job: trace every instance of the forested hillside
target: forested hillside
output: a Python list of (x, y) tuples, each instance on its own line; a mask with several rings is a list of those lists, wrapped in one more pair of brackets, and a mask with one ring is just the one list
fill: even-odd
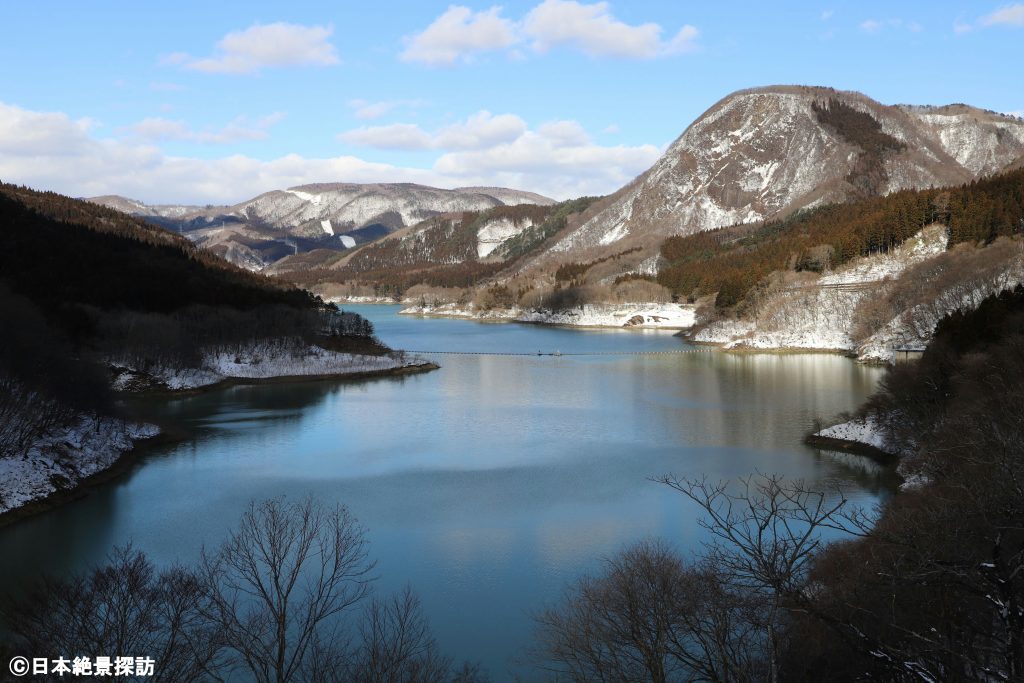
[(0, 452), (7, 453), (24, 448), (35, 436), (83, 411), (102, 414), (108, 411), (109, 363), (115, 360), (142, 371), (155, 366), (193, 368), (210, 348), (239, 348), (272, 341), (277, 344), (290, 340), (305, 345), (329, 331), (342, 335), (372, 336), (372, 328), (356, 315), (342, 314), (305, 291), (242, 270), (192, 245), (188, 240), (111, 209), (50, 193), (2, 184), (0, 188), (0, 233), (5, 247), (0, 251), (0, 317), (4, 328), (0, 348)]
[(1018, 170), (955, 188), (904, 191), (845, 204), (835, 204), (804, 211), (783, 220), (761, 224), (739, 225), (691, 235), (672, 237), (663, 242), (661, 253), (667, 264), (658, 274), (658, 282), (684, 297), (693, 298), (717, 292), (717, 306), (730, 307), (744, 299), (753, 287), (771, 272), (782, 270), (820, 271), (842, 265), (854, 257), (889, 251), (932, 222), (949, 226), (950, 246), (965, 242), (992, 243), (997, 237), (1024, 233), (1024, 170)]

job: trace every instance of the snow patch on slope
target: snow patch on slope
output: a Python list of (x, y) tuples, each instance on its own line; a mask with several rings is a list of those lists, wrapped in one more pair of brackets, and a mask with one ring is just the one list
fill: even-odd
[(528, 218), (517, 222), (510, 218), (503, 217), (487, 222), (477, 233), (477, 254), (479, 258), (487, 257), (504, 241), (520, 234), (527, 229), (533, 226), (533, 221)]

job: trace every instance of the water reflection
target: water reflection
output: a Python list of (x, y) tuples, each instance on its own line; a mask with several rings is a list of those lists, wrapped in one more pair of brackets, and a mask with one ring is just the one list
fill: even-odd
[[(674, 493), (649, 479), (670, 472), (730, 479), (759, 470), (804, 478), (813, 485), (841, 485), (868, 506), (887, 491), (886, 473), (802, 446), (802, 436), (816, 418), (852, 409), (872, 390), (880, 372), (831, 355), (735, 355), (711, 352), (666, 356), (522, 357), (442, 356), (440, 372), (357, 383), (319, 382), (242, 387), (170, 401), (143, 399), (135, 408), (154, 415), (184, 439), (151, 448), (134, 472), (63, 508), (0, 532), (0, 572), (7, 587), (42, 570), (64, 572), (102, 560), (113, 544), (131, 541), (161, 562), (194, 561), (203, 545), (216, 545), (252, 498), (313, 495), (346, 503), (367, 526), (385, 591), (411, 582), (420, 593), (441, 645), (455, 655), (483, 660), (498, 681), (530, 634), (528, 612), (555, 598), (568, 582), (626, 543), (648, 536), (664, 537), (685, 552), (701, 540), (695, 510)], [(666, 333), (586, 332), (528, 326), (398, 318), (391, 309), (371, 308), (380, 336), (395, 347), (475, 350), (648, 351), (680, 348), (682, 341)]]

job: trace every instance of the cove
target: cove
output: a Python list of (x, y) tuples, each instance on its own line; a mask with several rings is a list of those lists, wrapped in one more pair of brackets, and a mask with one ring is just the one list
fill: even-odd
[[(694, 509), (679, 495), (649, 479), (668, 473), (732, 480), (759, 470), (805, 480), (814, 487), (840, 486), (854, 502), (870, 507), (891, 492), (892, 478), (866, 460), (819, 451), (801, 444), (814, 419), (853, 409), (871, 393), (883, 371), (836, 355), (733, 354), (710, 350), (677, 355), (433, 356), (442, 369), (427, 374), (353, 382), (305, 382), (231, 387), (190, 397), (133, 399), (135, 409), (152, 416), (184, 438), (147, 448), (131, 471), (67, 505), (0, 530), (0, 587), (11, 592), (37, 574), (81, 571), (103, 560), (113, 546), (130, 542), (161, 564), (196, 561), (202, 546), (216, 546), (253, 498), (315, 496), (327, 503), (344, 502), (368, 529), (371, 555), (378, 560), (378, 591), (390, 592), (410, 584), (419, 595), (444, 653), (481, 662), (496, 682), (527, 671), (522, 662), (532, 634), (530, 614), (557, 600), (566, 586), (583, 573), (600, 569), (601, 558), (641, 538), (661, 537), (684, 553), (696, 550), (702, 537)], [(394, 306), (349, 307), (372, 319), (382, 340), (396, 349), (526, 353), (656, 352), (689, 347), (665, 331), (586, 330), (398, 316)]]

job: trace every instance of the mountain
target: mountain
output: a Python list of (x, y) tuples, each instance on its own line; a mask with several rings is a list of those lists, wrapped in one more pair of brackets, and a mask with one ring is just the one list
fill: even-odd
[(259, 270), (287, 256), (317, 250), (340, 252), (440, 214), (468, 211), (480, 211), (500, 206), (519, 204), (549, 205), (553, 201), (538, 194), (504, 188), (472, 187), (447, 190), (412, 184), (319, 183), (271, 191), (232, 206), (195, 206), (151, 205), (115, 195), (96, 197), (89, 200), (142, 218), (153, 223), (184, 234), (201, 246), (232, 262), (251, 270)]
[[(628, 294), (615, 292), (628, 276), (662, 280), (668, 269), (687, 269), (686, 260), (663, 257), (666, 240), (732, 226), (745, 226), (736, 233), (744, 236), (765, 223), (782, 221), (802, 210), (833, 205), (840, 214), (847, 205), (910, 190), (957, 186), (1024, 165), (1024, 120), (960, 104), (941, 106), (884, 105), (862, 94), (820, 87), (775, 86), (739, 91), (724, 98), (693, 122), (650, 169), (610, 196), (511, 219), (499, 209), (437, 216), (341, 257), (312, 252), (279, 262), (288, 278), (327, 296), (402, 296), (415, 285), (485, 289), (504, 288), (518, 296), (513, 303), (522, 307), (569, 288), (587, 288), (584, 299), (596, 303), (614, 301)], [(680, 272), (674, 272), (669, 286), (675, 295), (690, 293), (682, 290)], [(737, 270), (727, 263), (719, 275)], [(736, 273), (737, 287), (749, 285)], [(467, 296), (448, 291), (456, 301)], [(788, 254), (777, 255), (785, 266)]]
[(1024, 156), (1024, 120), (960, 104), (939, 107), (880, 104), (865, 95), (819, 87), (777, 86), (738, 91), (722, 99), (693, 122), (648, 171), (589, 210), (577, 227), (560, 236), (536, 263), (576, 261), (635, 246), (642, 247), (634, 262), (654, 255), (662, 239), (731, 225), (780, 218), (799, 209), (890, 193), (902, 189), (957, 185), (1008, 168)]

